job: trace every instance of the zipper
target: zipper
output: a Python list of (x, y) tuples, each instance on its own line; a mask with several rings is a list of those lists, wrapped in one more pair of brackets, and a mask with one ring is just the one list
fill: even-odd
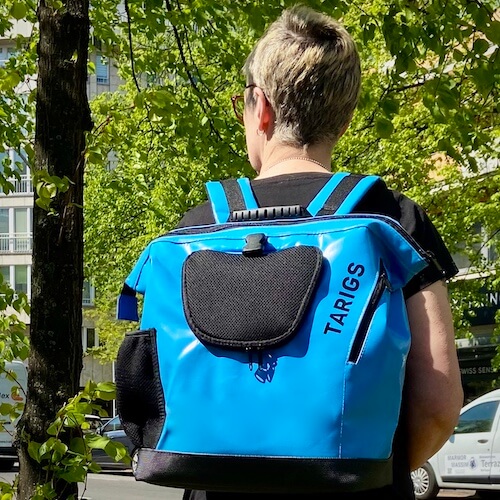
[(344, 215), (329, 215), (303, 218), (282, 220), (253, 221), (239, 222), (234, 222), (219, 224), (214, 224), (175, 229), (163, 235), (158, 237), (158, 239), (169, 238), (170, 236), (215, 233), (229, 228), (242, 227), (247, 227), (251, 228), (258, 227), (269, 227), (269, 225), (291, 225), (314, 221), (353, 219), (369, 219), (382, 221), (390, 226), (398, 232), (417, 252), (417, 253), (429, 263), (433, 261), (433, 257), (419, 245), (411, 235), (398, 223), (390, 217), (378, 214), (348, 214)]
[(148, 329), (143, 329), (137, 330), (130, 332), (128, 332), (124, 335), (127, 337), (135, 337), (133, 338), (142, 337), (149, 337), (153, 338), (156, 333), (156, 329), (154, 328), (150, 328)]
[(383, 295), (386, 290), (392, 290), (384, 264), (381, 259), (378, 277), (367, 307), (354, 338), (348, 358), (348, 362), (355, 364), (360, 360), (362, 349), (368, 335), (369, 328), (375, 314), (376, 310)]

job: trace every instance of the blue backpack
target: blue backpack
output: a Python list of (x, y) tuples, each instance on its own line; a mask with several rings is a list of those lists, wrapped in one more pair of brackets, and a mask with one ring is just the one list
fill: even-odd
[(429, 257), (395, 220), (381, 215), (350, 214), (354, 207), (379, 177), (335, 174), (305, 209), (299, 206), (259, 208), (248, 179), (206, 183), (216, 223), (174, 230), (150, 243), (127, 278), (118, 302), (118, 318), (138, 321), (136, 291), (143, 295), (140, 330), (126, 335), (118, 354), (116, 375), (118, 412), (126, 432), (139, 451), (135, 479), (161, 485), (212, 491), (278, 493), (353, 492), (382, 487), (392, 482), (392, 444), (400, 413), (406, 359), (410, 344), (410, 333), (402, 287), (429, 263)]

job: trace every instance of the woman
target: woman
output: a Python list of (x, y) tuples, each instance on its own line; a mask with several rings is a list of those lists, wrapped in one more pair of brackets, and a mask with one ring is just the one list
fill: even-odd
[[(244, 123), (249, 160), (258, 175), (251, 184), (260, 206), (298, 205), (306, 206), (330, 177), (331, 156), (333, 148), (348, 127), (357, 104), (360, 90), (360, 61), (354, 42), (345, 29), (336, 21), (305, 7), (297, 7), (285, 11), (268, 29), (249, 56), (244, 67), (247, 84), (243, 96), (233, 96), (233, 103), (238, 117)], [(407, 363), (404, 404), (394, 448), (394, 481), (392, 486), (380, 490), (342, 496), (334, 493), (320, 498), (363, 498), (414, 499), (410, 471), (422, 464), (439, 449), (454, 430), (463, 401), (463, 395), (445, 279), (451, 278), (457, 270), (439, 235), (421, 208), (404, 196), (379, 183), (374, 186), (353, 212), (385, 214), (400, 222), (422, 247), (435, 255), (436, 263), (418, 274), (404, 289), (412, 336), (412, 344)], [(214, 223), (210, 207), (204, 204), (185, 214), (180, 227)], [(186, 491), (185, 499), (252, 498), (268, 498), (269, 495), (198, 492)], [(238, 106), (243, 100), (245, 105), (242, 114)]]

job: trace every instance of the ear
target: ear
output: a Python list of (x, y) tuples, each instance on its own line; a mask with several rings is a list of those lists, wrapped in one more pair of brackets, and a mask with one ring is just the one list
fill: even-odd
[(271, 106), (268, 100), (263, 91), (258, 87), (254, 87), (254, 95), (256, 99), (256, 114), (258, 121), (258, 129), (265, 133), (268, 131), (269, 127), (274, 121), (274, 111)]

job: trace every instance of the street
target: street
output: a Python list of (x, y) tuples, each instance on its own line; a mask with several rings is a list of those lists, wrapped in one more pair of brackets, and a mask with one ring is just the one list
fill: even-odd
[[(86, 486), (80, 483), (79, 488), (80, 500), (136, 500), (140, 499), (157, 500), (181, 500), (183, 491), (179, 489), (161, 487), (135, 481), (131, 473), (127, 471), (114, 472), (106, 471), (106, 473), (93, 474), (89, 474)], [(17, 472), (17, 467), (11, 472), (0, 472), (0, 481), (8, 482), (12, 482)]]
[[(114, 472), (106, 471), (107, 473), (89, 474), (86, 486), (80, 485), (79, 490), (80, 496), (80, 500), (136, 500), (140, 499), (157, 500), (182, 500), (182, 490), (151, 485), (143, 482), (136, 482), (131, 473), (127, 471)], [(474, 499), (478, 498), (474, 491), (456, 490), (442, 490), (437, 497), (441, 500), (461, 498)], [(10, 472), (0, 472), (0, 481), (12, 482), (17, 472), (17, 468)]]

